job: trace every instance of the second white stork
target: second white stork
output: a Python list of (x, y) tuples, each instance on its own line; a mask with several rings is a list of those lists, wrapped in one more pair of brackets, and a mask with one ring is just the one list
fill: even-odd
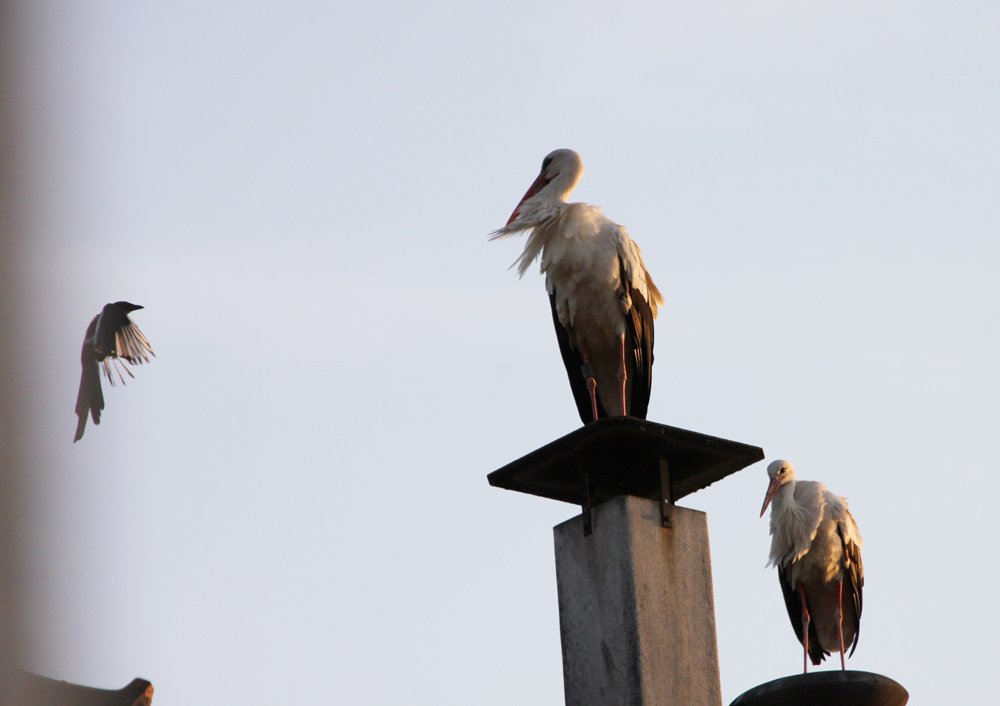
[(646, 417), (650, 393), (655, 319), (663, 298), (647, 272), (638, 246), (631, 240), (623, 227), (605, 217), (598, 207), (565, 201), (584, 171), (580, 155), (571, 149), (558, 149), (545, 156), (540, 173), (517, 206), (506, 225), (491, 234), (491, 240), (531, 229), (524, 251), (515, 263), (520, 277), (539, 256), (546, 281), (558, 341), (578, 410), (584, 424), (606, 416)]
[(761, 512), (761, 517), (771, 504), (770, 531), (772, 541), (768, 566), (776, 566), (788, 614), (796, 634), (804, 649), (804, 673), (808, 668), (807, 656), (817, 666), (832, 652), (839, 652), (842, 669), (846, 669), (844, 655), (846, 646), (852, 646), (851, 655), (857, 646), (862, 608), (863, 568), (861, 557), (862, 539), (844, 498), (829, 491), (821, 482), (796, 480), (794, 467), (787, 461), (778, 459), (769, 464), (767, 471), (770, 481)]

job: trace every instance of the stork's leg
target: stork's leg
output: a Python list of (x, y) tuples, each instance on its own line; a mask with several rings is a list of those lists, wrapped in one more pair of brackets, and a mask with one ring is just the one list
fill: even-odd
[(808, 651), (809, 631), (810, 617), (806, 601), (804, 585), (800, 582), (798, 586), (798, 590), (801, 602), (802, 612), (803, 638), (802, 642), (804, 650), (804, 673), (808, 673)]
[(838, 581), (837, 584), (838, 589), (837, 604), (835, 612), (835, 616), (837, 623), (840, 648), (840, 655), (842, 671), (846, 671), (845, 656), (845, 650), (842, 626), (842, 581)]
[(598, 413), (596, 395), (596, 380), (593, 374), (593, 369), (589, 362), (586, 345), (582, 340), (580, 341), (583, 363), (583, 373), (590, 396), (592, 405), (593, 420), (597, 421), (598, 417)]
[(623, 417), (628, 415), (626, 407), (626, 378), (625, 355), (625, 337), (623, 333), (620, 337), (620, 355), (618, 375), (618, 379), (621, 390), (621, 411)]

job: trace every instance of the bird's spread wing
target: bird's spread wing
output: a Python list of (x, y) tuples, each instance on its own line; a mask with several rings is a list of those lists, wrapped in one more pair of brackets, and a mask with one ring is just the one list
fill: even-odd
[(860, 628), (860, 620), (863, 604), (863, 592), (864, 578), (861, 554), (861, 537), (853, 517), (845, 505), (843, 509), (843, 516), (838, 519), (838, 533), (843, 544), (845, 571), (846, 576), (844, 590), (853, 602), (858, 623), (855, 627), (855, 635), (850, 655), (853, 655), (857, 645)]
[(149, 355), (155, 355), (148, 341), (144, 335), (126, 314), (110, 317), (107, 310), (102, 318), (97, 338), (97, 350), (107, 356), (121, 358), (134, 365), (149, 361)]
[[(556, 294), (552, 292), (550, 299), (553, 321), (561, 354), (565, 365), (570, 385), (582, 422), (586, 424), (593, 421), (593, 413), (590, 398), (582, 368), (583, 362), (582, 357), (571, 343), (569, 332), (560, 322), (557, 309)], [(599, 393), (597, 394), (597, 406), (599, 418), (607, 416), (601, 401)]]
[[(779, 580), (789, 618), (799, 642), (803, 644), (803, 627), (801, 601), (797, 589), (793, 587), (786, 574), (786, 569), (782, 566), (778, 566), (778, 573)], [(814, 621), (810, 621), (809, 634), (809, 657), (814, 665), (820, 664), (830, 653), (824, 650), (819, 642)]]
[(130, 319), (116, 334), (116, 348), (118, 352), (118, 357), (122, 358), (133, 364), (140, 364), (144, 362), (149, 362), (149, 355), (156, 357), (148, 341), (140, 330)]

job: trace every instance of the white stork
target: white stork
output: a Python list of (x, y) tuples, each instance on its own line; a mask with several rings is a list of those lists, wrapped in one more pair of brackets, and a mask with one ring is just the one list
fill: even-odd
[(796, 480), (792, 463), (778, 459), (769, 464), (767, 471), (770, 481), (761, 511), (761, 517), (771, 503), (770, 531), (772, 541), (768, 566), (776, 566), (789, 617), (796, 634), (804, 649), (804, 673), (808, 666), (806, 655), (818, 666), (831, 652), (839, 652), (842, 669), (846, 669), (844, 656), (845, 646), (852, 645), (851, 656), (857, 645), (862, 609), (863, 567), (861, 557), (862, 539), (844, 498), (832, 493), (821, 482)]
[(114, 385), (113, 371), (124, 382), (121, 370), (134, 377), (127, 367), (119, 366), (117, 370), (112, 367), (114, 363), (121, 360), (133, 365), (149, 362), (147, 354), (155, 356), (148, 341), (128, 315), (131, 311), (142, 309), (142, 306), (123, 301), (105, 304), (101, 313), (94, 317), (86, 331), (81, 353), (82, 374), (75, 411), (78, 416), (78, 423), (74, 443), (82, 438), (89, 413), (95, 425), (100, 423), (101, 412), (104, 408), (104, 401), (100, 378), (101, 367), (110, 384)]
[(664, 299), (647, 272), (638, 246), (630, 239), (623, 227), (606, 218), (598, 207), (565, 201), (584, 171), (578, 152), (559, 148), (545, 157), (539, 176), (524, 195), (505, 226), (491, 234), (491, 241), (531, 229), (524, 251), (515, 262), (519, 276), (540, 256), (559, 344), (579, 413), (584, 424), (606, 416), (646, 417), (650, 392), (653, 357), (654, 320)]

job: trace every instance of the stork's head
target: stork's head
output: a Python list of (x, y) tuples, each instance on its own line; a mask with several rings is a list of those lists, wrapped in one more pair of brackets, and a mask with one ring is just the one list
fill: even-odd
[(567, 196), (575, 187), (583, 173), (582, 159), (578, 153), (570, 149), (558, 149), (547, 155), (543, 161), (541, 170), (537, 178), (524, 195), (508, 221), (508, 226), (521, 216), (524, 204), (530, 200), (544, 201), (565, 202)]
[(767, 473), (770, 480), (760, 515), (762, 517), (767, 508), (771, 502), (775, 494), (781, 486), (795, 479), (795, 471), (793, 465), (789, 462), (781, 458), (770, 463), (767, 468)]

